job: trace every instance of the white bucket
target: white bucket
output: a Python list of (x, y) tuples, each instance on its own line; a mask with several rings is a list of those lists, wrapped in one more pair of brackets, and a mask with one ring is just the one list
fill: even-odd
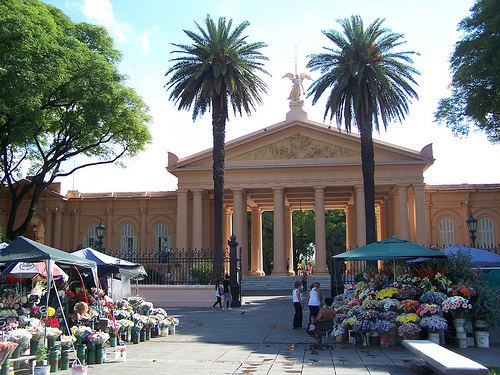
[(50, 366), (37, 366), (33, 367), (33, 375), (49, 375), (50, 371)]
[(164, 327), (160, 329), (160, 336), (163, 337), (167, 336), (169, 335), (169, 331), (168, 327)]
[(116, 349), (115, 354), (115, 358), (116, 362), (126, 362), (127, 354), (125, 345), (121, 346), (117, 346)]
[(168, 328), (168, 334), (171, 335), (175, 335), (176, 327), (176, 326), (172, 324), (172, 326), (171, 324)]
[(489, 332), (480, 331), (476, 331), (475, 333), (476, 343), (477, 347), (482, 348), (489, 348)]
[(456, 335), (459, 340), (465, 340), (467, 339), (467, 335), (465, 331), (461, 332), (460, 331), (459, 333), (457, 329), (457, 333)]
[(87, 375), (88, 366), (80, 365), (73, 365), (71, 368), (71, 374), (74, 375)]
[(466, 338), (464, 339), (459, 339), (458, 342), (459, 344), (459, 348), (466, 349), (468, 345), (467, 344), (467, 340)]

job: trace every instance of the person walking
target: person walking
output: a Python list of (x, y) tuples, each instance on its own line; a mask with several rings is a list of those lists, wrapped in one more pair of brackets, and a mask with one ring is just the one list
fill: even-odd
[(314, 283), (309, 295), (308, 307), (309, 307), (310, 314), (309, 319), (309, 323), (311, 323), (312, 319), (316, 317), (320, 309), (321, 302), (320, 299), (320, 284), (318, 283)]
[(301, 284), (300, 280), (295, 282), (295, 287), (292, 293), (292, 299), (295, 311), (293, 322), (293, 329), (297, 329), (302, 328), (302, 318), (303, 320), (302, 312), (302, 308), (303, 308), (300, 288)]
[(212, 305), (212, 309), (214, 309), (214, 311), (217, 304), (219, 305), (221, 309), (223, 308), (221, 298), (223, 294), (222, 288), (220, 284), (220, 279), (217, 279), (215, 283), (215, 292), (216, 302)]
[(232, 310), (231, 306), (232, 300), (232, 296), (230, 282), (229, 274), (226, 273), (224, 277), (223, 284), (224, 306), (225, 305), (226, 310)]
[(306, 270), (305, 269), (302, 273), (301, 277), (302, 291), (304, 293), (308, 292), (307, 291), (308, 275)]

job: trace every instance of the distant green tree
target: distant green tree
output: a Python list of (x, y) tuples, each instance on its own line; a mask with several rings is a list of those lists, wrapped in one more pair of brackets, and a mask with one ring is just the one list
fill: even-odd
[(169, 99), (175, 101), (180, 109), (193, 110), (193, 121), (208, 111), (212, 111), (213, 155), (214, 206), (214, 244), (219, 260), (214, 267), (215, 277), (222, 274), (222, 252), (225, 247), (223, 243), (223, 205), (225, 154), (224, 150), (226, 122), (229, 117), (230, 105), (235, 115), (245, 113), (249, 115), (262, 101), (261, 95), (267, 92), (267, 84), (256, 74), (261, 73), (267, 74), (262, 63), (267, 59), (259, 50), (266, 46), (263, 42), (250, 43), (243, 33), (249, 25), (245, 20), (233, 29), (232, 20), (227, 21), (223, 16), (216, 22), (208, 15), (204, 22), (205, 29), (196, 23), (197, 32), (183, 30), (193, 44), (173, 44), (180, 49), (175, 52), (181, 56), (171, 60), (175, 63), (166, 73), (168, 80), (166, 86), (170, 92)]
[[(3, 197), (10, 199), (11, 205), (6, 230), (7, 238), (12, 239), (25, 233), (34, 214), (41, 194), (56, 178), (70, 175), (77, 170), (90, 166), (112, 163), (123, 157), (136, 155), (151, 138), (147, 125), (149, 118), (147, 107), (135, 91), (125, 85), (125, 77), (118, 72), (120, 54), (113, 46), (113, 42), (104, 28), (84, 23), (74, 23), (58, 9), (37, 0), (10, 0), (0, 2), (0, 183)], [(79, 155), (90, 157), (90, 161), (66, 169), (62, 163)], [(20, 214), (21, 202), (28, 202), (28, 210)], [(23, 181), (25, 174), (32, 177)]]
[(375, 203), (375, 166), (372, 134), (374, 128), (378, 131), (381, 124), (386, 129), (389, 123), (394, 120), (403, 121), (408, 112), (410, 99), (419, 97), (412, 86), (416, 84), (413, 76), (419, 73), (410, 65), (414, 62), (411, 58), (415, 51), (396, 51), (404, 42), (403, 35), (382, 27), (383, 19), (377, 19), (365, 28), (360, 16), (339, 20), (343, 32), (332, 30), (322, 32), (334, 46), (325, 48), (325, 53), (313, 54), (307, 66), (314, 71), (319, 71), (322, 75), (309, 87), (309, 96), (313, 97), (313, 104), (317, 103), (320, 97), (328, 91), (324, 115), (325, 119), (330, 113), (330, 120), (335, 117), (338, 127), (343, 125), (349, 133), (353, 122), (360, 132), (362, 170), (365, 205), (366, 233), (366, 243), (376, 242)]
[(492, 143), (500, 143), (500, 0), (478, 0), (472, 8), (471, 15), (462, 20), (459, 25), (459, 30), (464, 32), (463, 37), (456, 43), (455, 48), (450, 60), (451, 64), (450, 68), (452, 73), (451, 96), (440, 100), (435, 115), (436, 122), (444, 122), (456, 135), (468, 135), (471, 124), (484, 132)]

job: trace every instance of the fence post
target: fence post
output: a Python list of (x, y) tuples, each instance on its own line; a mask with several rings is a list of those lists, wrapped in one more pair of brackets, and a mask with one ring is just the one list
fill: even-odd
[(230, 279), (231, 291), (233, 299), (231, 306), (234, 307), (240, 307), (241, 303), (240, 286), (238, 280), (238, 267), (237, 250), (238, 242), (236, 241), (236, 237), (233, 233), (228, 241), (228, 245), (230, 249)]

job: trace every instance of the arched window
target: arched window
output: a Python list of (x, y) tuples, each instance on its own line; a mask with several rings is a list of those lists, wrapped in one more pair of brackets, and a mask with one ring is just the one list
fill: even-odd
[(479, 218), (478, 223), (478, 246), (486, 248), (492, 248), (495, 246), (494, 225), (493, 220), (488, 217), (484, 216)]
[(154, 237), (153, 241), (155, 250), (165, 250), (171, 248), (171, 238), (168, 234), (168, 228), (164, 223), (156, 225), (156, 226), (154, 230)]
[(94, 245), (97, 241), (97, 233), (96, 228), (98, 224), (93, 224), (91, 225), (90, 225), (87, 231), (87, 235), (83, 237), (83, 246), (86, 247), (93, 247)]
[(130, 254), (136, 254), (137, 246), (137, 238), (135, 234), (134, 230), (131, 224), (122, 224), (120, 231), (120, 251)]
[(451, 246), (451, 245), (455, 244), (454, 225), (453, 221), (451, 219), (447, 218), (442, 218), (439, 222), (439, 231), (440, 245), (443, 246)]

